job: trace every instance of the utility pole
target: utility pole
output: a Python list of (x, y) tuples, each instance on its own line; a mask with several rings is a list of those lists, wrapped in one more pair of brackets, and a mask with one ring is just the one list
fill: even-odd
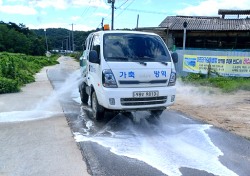
[(44, 29), (45, 34), (46, 46), (46, 50), (47, 48), (46, 52), (48, 52), (48, 44), (47, 40), (46, 29)]
[(61, 50), (63, 50), (63, 41), (65, 40), (62, 40), (62, 45)]
[(68, 42), (68, 46), (69, 52), (71, 50), (70, 39), (70, 32), (69, 30)]
[(111, 30), (115, 29), (114, 28), (114, 6), (115, 0), (108, 0), (108, 3), (111, 3), (112, 13), (112, 17), (111, 26)]
[(104, 30), (104, 28), (103, 24), (104, 18), (102, 18), (101, 27), (102, 30)]
[(139, 13), (137, 16), (137, 23), (136, 28), (138, 28), (139, 18)]
[(75, 48), (74, 47), (74, 37), (73, 26), (74, 24), (72, 22), (72, 49), (73, 53)]
[(66, 42), (66, 55), (68, 52), (68, 37), (64, 40), (66, 40), (65, 44)]

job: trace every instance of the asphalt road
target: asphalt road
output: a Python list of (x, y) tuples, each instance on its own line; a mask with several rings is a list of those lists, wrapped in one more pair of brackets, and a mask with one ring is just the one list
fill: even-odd
[(77, 86), (80, 80), (79, 75), (79, 71), (73, 72), (67, 69), (54, 69), (48, 71), (48, 76), (55, 90), (60, 93), (60, 102), (70, 127), (86, 161), (88, 168), (92, 175), (97, 176), (151, 176), (172, 175), (176, 176), (181, 175), (185, 176), (196, 175), (209, 175), (232, 176), (236, 175), (243, 176), (248, 176), (250, 172), (250, 141), (230, 133), (207, 124), (202, 123), (191, 118), (182, 113), (166, 110), (159, 119), (151, 117), (149, 113), (145, 112), (138, 112), (130, 114), (119, 114), (111, 119), (108, 115), (103, 122), (92, 121), (91, 111), (88, 105), (81, 105), (79, 102), (79, 96)]

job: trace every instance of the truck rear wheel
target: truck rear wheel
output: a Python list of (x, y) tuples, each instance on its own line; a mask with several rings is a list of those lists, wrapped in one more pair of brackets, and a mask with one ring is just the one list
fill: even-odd
[(99, 104), (97, 99), (96, 94), (94, 91), (92, 94), (92, 99), (91, 103), (93, 115), (93, 118), (98, 121), (99, 121), (104, 118), (105, 112), (104, 106), (103, 108), (100, 104)]
[(86, 92), (86, 87), (85, 83), (82, 83), (79, 87), (80, 96), (82, 103), (87, 104), (88, 102), (89, 96)]

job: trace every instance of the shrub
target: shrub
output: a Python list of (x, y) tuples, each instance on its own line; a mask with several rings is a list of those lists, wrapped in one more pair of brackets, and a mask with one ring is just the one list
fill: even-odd
[(18, 85), (18, 82), (15, 80), (5, 78), (1, 77), (0, 78), (0, 94), (7, 93), (11, 93), (20, 91), (20, 89)]
[(76, 61), (80, 61), (79, 60), (82, 55), (82, 52), (75, 52), (73, 53), (72, 53), (68, 56), (73, 57)]
[[(3, 52), (5, 53), (0, 53), (0, 77), (5, 80), (4, 81), (1, 86), (2, 93), (14, 92), (19, 90), (19, 87), (24, 85), (25, 84), (30, 83), (35, 81), (35, 79), (33, 75), (38, 72), (45, 66), (54, 65), (59, 63), (55, 60), (59, 57), (54, 56), (50, 58), (38, 56), (30, 56), (23, 54), (14, 54)], [(11, 87), (15, 85), (15, 88)]]

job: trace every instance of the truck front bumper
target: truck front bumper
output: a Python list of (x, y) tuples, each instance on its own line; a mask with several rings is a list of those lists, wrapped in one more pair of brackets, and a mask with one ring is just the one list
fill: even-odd
[[(126, 88), (103, 88), (101, 92), (96, 92), (97, 94), (99, 104), (106, 108), (106, 109), (115, 110), (122, 110), (126, 111), (131, 110), (140, 110), (159, 109), (163, 109), (174, 104), (175, 98), (176, 90), (175, 86), (171, 86), (169, 87), (164, 87), (138, 88)], [(134, 92), (153, 92), (156, 91), (159, 93), (158, 96), (150, 97), (134, 97)]]

